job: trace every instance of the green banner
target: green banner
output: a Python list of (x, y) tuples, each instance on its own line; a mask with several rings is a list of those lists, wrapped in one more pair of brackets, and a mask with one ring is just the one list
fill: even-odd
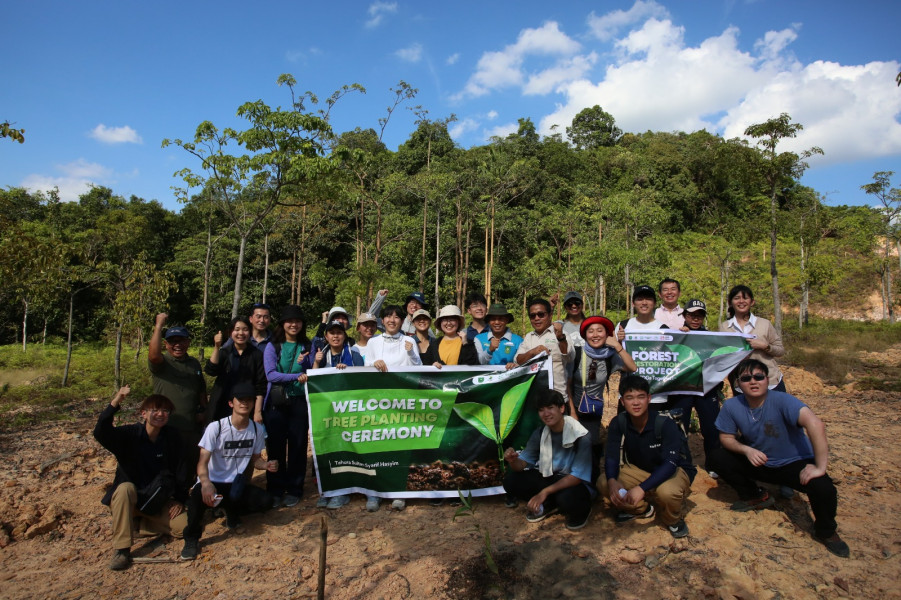
[(624, 345), (638, 367), (637, 373), (649, 381), (652, 394), (673, 393), (702, 395), (721, 383), (737, 364), (751, 353), (745, 334), (697, 331), (683, 332), (674, 330), (632, 331), (626, 330)]
[(411, 367), (382, 373), (370, 367), (310, 370), (307, 386), (313, 455), (321, 494), (326, 497), (355, 492), (390, 498), (431, 497), (457, 497), (459, 490), (478, 496), (502, 493), (503, 449), (510, 446), (521, 449), (539, 423), (533, 395), (538, 386), (548, 387), (548, 372), (543, 359), (508, 371), (501, 367)]

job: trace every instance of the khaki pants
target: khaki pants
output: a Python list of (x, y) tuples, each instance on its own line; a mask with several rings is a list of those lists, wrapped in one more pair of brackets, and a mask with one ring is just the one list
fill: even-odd
[(111, 499), (110, 506), (113, 522), (113, 548), (117, 550), (130, 548), (134, 542), (134, 520), (137, 516), (140, 520), (140, 531), (141, 535), (170, 534), (178, 538), (182, 537), (182, 532), (187, 523), (187, 512), (183, 510), (176, 518), (170, 519), (166, 508), (157, 515), (145, 515), (136, 509), (137, 499), (137, 491), (133, 483), (127, 482), (121, 484), (115, 489)]
[[(648, 501), (653, 502), (661, 515), (661, 519), (665, 525), (673, 525), (682, 519), (683, 501), (690, 493), (690, 481), (688, 476), (682, 468), (677, 468), (676, 472), (672, 477), (655, 488), (646, 492), (645, 500), (640, 503), (633, 512), (633, 514), (644, 514), (648, 509)], [(618, 480), (627, 490), (637, 486), (650, 477), (650, 473), (642, 470), (630, 464), (623, 464), (620, 469)], [(597, 483), (598, 488), (604, 498), (609, 499), (609, 492), (606, 475), (602, 474)]]

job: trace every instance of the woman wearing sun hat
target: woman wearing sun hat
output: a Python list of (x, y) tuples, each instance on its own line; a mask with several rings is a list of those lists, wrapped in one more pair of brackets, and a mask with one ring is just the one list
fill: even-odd
[(474, 344), (466, 344), (464, 338), (458, 334), (465, 326), (465, 321), (459, 308), (454, 305), (448, 305), (441, 308), (436, 319), (436, 325), (442, 335), (436, 343), (440, 365), (479, 365), (479, 359)]
[(609, 318), (601, 316), (593, 316), (585, 319), (582, 323), (579, 331), (584, 343), (576, 352), (573, 364), (573, 374), (570, 380), (570, 390), (580, 423), (589, 430), (592, 444), (593, 470), (599, 471), (599, 462), (602, 452), (601, 425), (604, 402), (604, 392), (610, 375), (616, 371), (631, 373), (637, 371), (637, 365), (614, 334), (614, 324)]

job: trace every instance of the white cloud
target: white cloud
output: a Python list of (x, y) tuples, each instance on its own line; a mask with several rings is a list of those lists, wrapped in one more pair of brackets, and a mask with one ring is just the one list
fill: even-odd
[(457, 140), (467, 133), (478, 129), (479, 123), (476, 119), (470, 118), (465, 118), (454, 123), (454, 125), (449, 129), (449, 133), (452, 139)]
[(419, 43), (415, 43), (410, 46), (398, 50), (393, 54), (402, 60), (413, 63), (421, 61), (423, 47)]
[(493, 128), (486, 130), (486, 141), (492, 137), (506, 138), (509, 134), (517, 133), (519, 129), (519, 123), (508, 123), (506, 124), (497, 126)]
[[(557, 23), (552, 21), (534, 29), (530, 28), (521, 31), (515, 43), (507, 46), (502, 51), (490, 51), (483, 53), (478, 62), (476, 72), (472, 74), (462, 92), (453, 97), (459, 99), (465, 96), (478, 97), (497, 89), (521, 85), (529, 80), (523, 70), (524, 60), (530, 56), (546, 57), (553, 56), (570, 57), (581, 49), (581, 45), (561, 31)], [(553, 70), (558, 67), (552, 67), (546, 77), (542, 78), (540, 73), (533, 89), (540, 89), (544, 80), (554, 79)]]
[(64, 165), (57, 165), (56, 169), (61, 172), (62, 176), (50, 176), (39, 174), (32, 174), (25, 177), (20, 185), (28, 190), (49, 192), (55, 188), (59, 189), (59, 198), (64, 201), (77, 201), (79, 196), (87, 192), (92, 185), (107, 184), (115, 183), (110, 179), (113, 174), (111, 170), (97, 163), (91, 163), (82, 158)]
[(135, 130), (128, 126), (116, 127), (108, 127), (103, 124), (100, 124), (93, 129), (89, 135), (94, 139), (107, 144), (130, 143), (142, 144), (142, 139)]
[(805, 65), (792, 56), (791, 45), (799, 36), (800, 24), (785, 30), (768, 32), (754, 44), (754, 52), (745, 52), (738, 47), (739, 29), (731, 27), (693, 47), (685, 45), (683, 29), (666, 20), (651, 19), (614, 42), (618, 55), (597, 82), (585, 76), (557, 83), (555, 89), (565, 97), (555, 110), (540, 120), (539, 131), (547, 136), (554, 124), (565, 127), (580, 110), (598, 104), (613, 116), (624, 131), (693, 131), (704, 128), (729, 138), (741, 136), (747, 126), (787, 113), (805, 128), (796, 139), (784, 141), (780, 149), (802, 150), (816, 145), (824, 149), (825, 157), (812, 157), (811, 166), (842, 161), (901, 154), (901, 96), (893, 82), (901, 66), (896, 62), (872, 62), (861, 66), (818, 61)]
[(559, 84), (580, 78), (592, 68), (597, 61), (598, 55), (593, 52), (587, 55), (579, 55), (569, 58), (559, 60), (554, 66), (529, 76), (523, 88), (524, 95), (543, 95), (554, 91)]
[(639, 0), (627, 11), (615, 10), (601, 16), (596, 16), (593, 11), (588, 18), (588, 24), (595, 37), (602, 41), (609, 41), (622, 28), (639, 22), (648, 17), (662, 18), (668, 18), (669, 14), (666, 8), (651, 0), (645, 1)]
[(370, 18), (365, 24), (365, 28), (374, 28), (381, 24), (384, 15), (396, 13), (398, 4), (395, 2), (375, 2), (369, 6), (368, 11)]
[(490, 110), (486, 115), (487, 120), (493, 120), (497, 118), (498, 116), (498, 112), (494, 110)]
[(447, 57), (446, 62), (447, 65), (453, 65), (458, 61), (460, 57), (460, 53), (455, 53)]

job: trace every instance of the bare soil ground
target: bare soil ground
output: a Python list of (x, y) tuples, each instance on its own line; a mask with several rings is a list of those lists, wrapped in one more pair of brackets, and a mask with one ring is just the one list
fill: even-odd
[[(692, 535), (678, 542), (655, 520), (617, 525), (599, 503), (586, 528), (569, 533), (558, 516), (533, 525), (524, 520), (524, 508), (507, 509), (500, 498), (475, 499), (476, 515), (451, 522), (456, 508), (412, 500), (404, 512), (366, 512), (362, 495), (340, 510), (315, 509), (316, 485), (310, 478), (301, 504), (245, 518), (244, 532), (228, 533), (220, 519), (207, 524), (198, 561), (176, 562), (182, 542), (170, 538), (144, 539), (134, 554), (171, 561), (137, 564), (123, 572), (110, 572), (110, 519), (99, 500), (113, 476), (115, 461), (89, 435), (94, 421), (82, 420), (0, 435), (0, 598), (95, 598), (171, 599), (308, 598), (316, 596), (321, 519), (328, 524), (326, 597), (334, 599), (457, 598), (793, 598), (901, 598), (897, 580), (901, 567), (901, 438), (901, 395), (825, 387), (815, 375), (789, 368), (786, 373), (787, 386), (825, 420), (830, 443), (830, 473), (839, 487), (839, 531), (851, 547), (851, 559), (837, 559), (811, 538), (811, 515), (804, 495), (779, 500), (774, 508), (755, 513), (731, 513), (727, 507), (737, 496), (701, 471), (694, 482), (686, 519)], [(489, 533), (500, 578), (487, 570), (483, 554), (485, 530)], [(692, 451), (702, 456), (701, 439), (691, 434)], [(901, 361), (897, 347), (883, 360)], [(606, 414), (616, 414), (611, 401)]]

